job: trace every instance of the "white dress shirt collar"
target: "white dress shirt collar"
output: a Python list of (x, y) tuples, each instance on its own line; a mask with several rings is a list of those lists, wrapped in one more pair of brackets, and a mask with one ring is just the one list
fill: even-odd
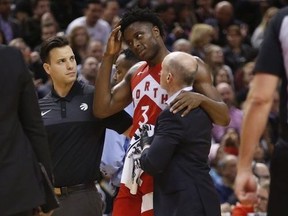
[(189, 87), (185, 87), (181, 89), (169, 97), (167, 101), (166, 102), (167, 105), (171, 105), (170, 104), (181, 92), (182, 91), (192, 91), (193, 89), (193, 87), (191, 86), (187, 86)]

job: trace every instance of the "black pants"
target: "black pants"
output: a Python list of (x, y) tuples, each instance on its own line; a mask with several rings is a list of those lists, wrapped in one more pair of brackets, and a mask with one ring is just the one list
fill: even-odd
[(55, 210), (52, 215), (53, 216), (102, 216), (103, 203), (101, 199), (101, 197), (96, 188), (94, 189), (88, 189), (74, 192), (67, 195), (61, 195), (59, 198), (60, 203), (60, 207), (56, 209)]
[(287, 169), (288, 163), (288, 143), (280, 138), (275, 146), (275, 147), (271, 161), (270, 171), (271, 175), (270, 192), (268, 206), (268, 216), (284, 216), (288, 215), (288, 173)]

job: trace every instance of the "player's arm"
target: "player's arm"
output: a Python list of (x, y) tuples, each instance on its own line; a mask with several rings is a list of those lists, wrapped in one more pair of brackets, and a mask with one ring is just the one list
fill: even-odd
[(184, 109), (182, 115), (184, 116), (193, 109), (200, 106), (206, 111), (214, 123), (216, 124), (225, 126), (229, 124), (230, 120), (228, 109), (227, 105), (223, 102), (219, 94), (214, 86), (213, 87), (211, 76), (204, 63), (201, 59), (197, 58), (198, 62), (198, 72), (196, 73), (195, 80), (193, 86), (196, 92), (184, 92), (178, 95), (172, 103), (171, 111), (175, 113), (180, 111)]
[(256, 186), (251, 169), (251, 165), (256, 147), (258, 144), (261, 137), (266, 126), (268, 117), (273, 101), (275, 90), (276, 90), (279, 78), (277, 76), (266, 74), (261, 74), (259, 73), (254, 76), (244, 108), (244, 113), (241, 131), (241, 141), (239, 149), (239, 153), (236, 182), (235, 187), (235, 191), (238, 198), (242, 203), (251, 203), (251, 195), (256, 193)]
[(122, 41), (119, 35), (120, 25), (112, 31), (108, 41), (106, 50), (100, 67), (95, 81), (95, 87), (93, 107), (93, 112), (96, 117), (103, 118), (110, 116), (122, 110), (132, 101), (131, 94), (130, 81), (132, 72), (128, 72), (124, 79), (117, 85), (111, 90), (111, 72), (114, 61), (119, 52), (120, 52)]

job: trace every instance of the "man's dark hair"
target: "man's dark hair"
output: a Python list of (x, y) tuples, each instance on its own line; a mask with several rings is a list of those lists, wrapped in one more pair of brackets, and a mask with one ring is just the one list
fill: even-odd
[(121, 28), (121, 32), (123, 33), (126, 28), (131, 24), (135, 22), (148, 22), (158, 27), (161, 36), (164, 37), (164, 31), (163, 24), (158, 15), (148, 8), (142, 9), (138, 8), (135, 8), (128, 10), (123, 16), (120, 22)]
[(103, 6), (102, 2), (99, 0), (86, 0), (85, 3), (85, 9), (87, 9), (88, 8), (90, 4), (98, 4), (102, 6)]
[(69, 43), (66, 37), (58, 36), (54, 36), (56, 37), (52, 37), (43, 42), (40, 49), (40, 56), (43, 63), (47, 63), (49, 60), (49, 54), (52, 49), (57, 48), (63, 47), (69, 45)]
[(123, 50), (122, 50), (120, 54), (124, 54), (125, 55), (125, 59), (133, 63), (139, 62), (141, 60), (128, 48)]

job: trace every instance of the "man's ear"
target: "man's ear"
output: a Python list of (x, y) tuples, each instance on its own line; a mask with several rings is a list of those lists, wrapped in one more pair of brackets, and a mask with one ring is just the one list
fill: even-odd
[(173, 74), (169, 72), (166, 78), (167, 83), (170, 83), (173, 79)]
[(44, 63), (43, 66), (44, 69), (46, 73), (50, 75), (50, 65), (48, 63)]
[(152, 30), (155, 36), (156, 37), (162, 36), (160, 34), (160, 31), (158, 27), (157, 26), (153, 26)]

